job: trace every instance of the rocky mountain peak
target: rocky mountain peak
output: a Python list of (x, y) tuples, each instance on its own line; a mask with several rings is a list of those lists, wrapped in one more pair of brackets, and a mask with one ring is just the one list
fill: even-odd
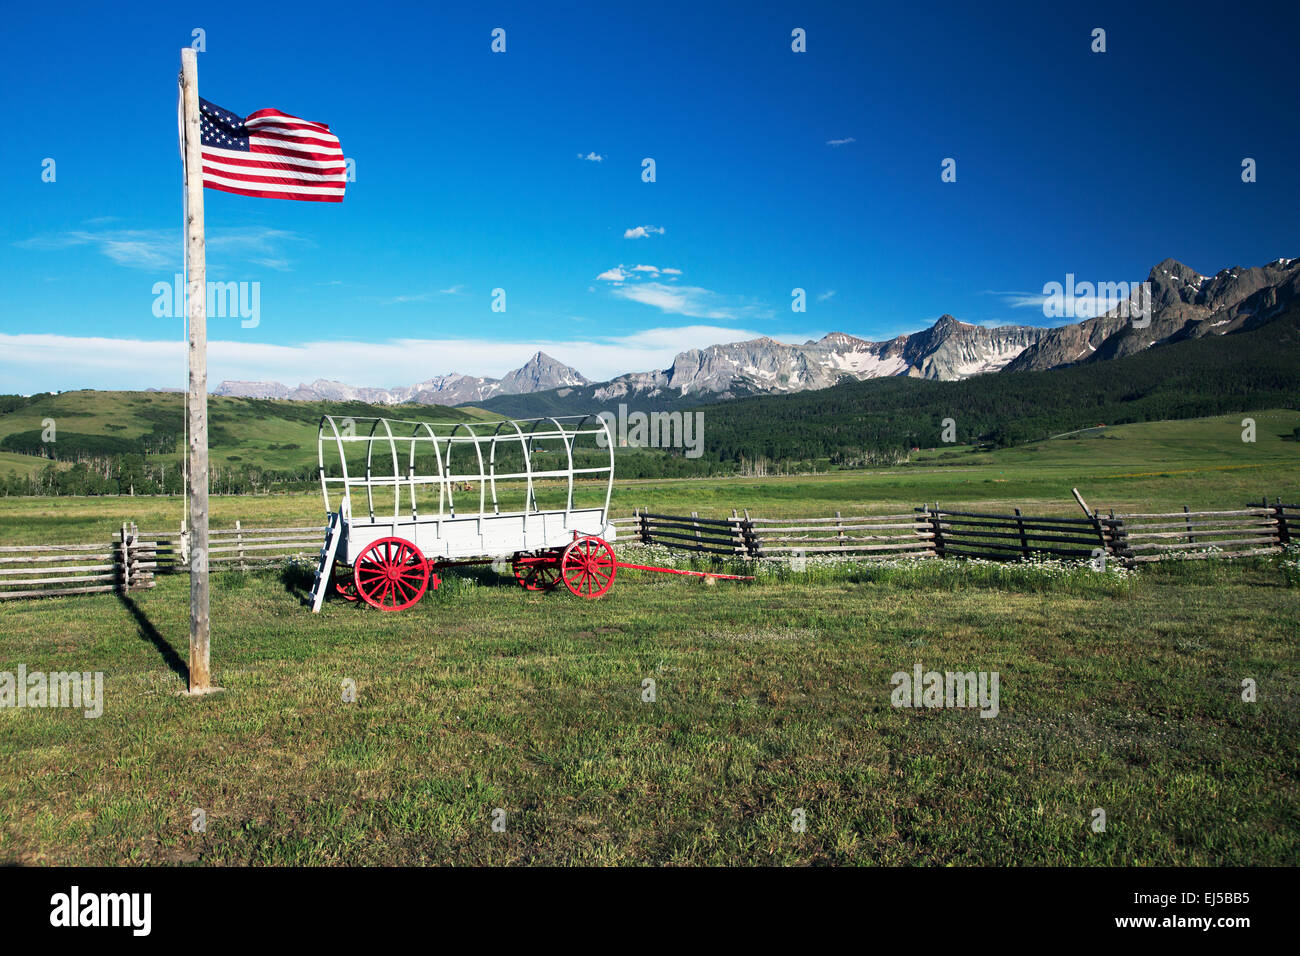
[(562, 363), (540, 350), (521, 367), (505, 375), (500, 381), (500, 393), (505, 394), (528, 393), (555, 388), (590, 384), (589, 380), (576, 370)]

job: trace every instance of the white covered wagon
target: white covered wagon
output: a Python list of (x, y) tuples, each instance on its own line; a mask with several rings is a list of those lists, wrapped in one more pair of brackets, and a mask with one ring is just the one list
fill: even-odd
[(321, 420), (317, 436), (320, 477), (329, 523), (311, 598), (313, 610), (319, 610), (331, 576), (337, 593), (389, 611), (409, 607), (422, 597), (437, 568), (508, 558), (521, 586), (547, 591), (563, 581), (577, 595), (596, 598), (611, 585), (617, 565), (609, 545), (616, 533), (608, 519), (615, 453), (607, 424), (596, 415), (478, 423), (439, 424), (376, 418), (346, 418), (326, 415)]

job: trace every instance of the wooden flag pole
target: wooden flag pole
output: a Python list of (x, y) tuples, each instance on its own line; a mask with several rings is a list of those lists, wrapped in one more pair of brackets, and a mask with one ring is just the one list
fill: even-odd
[(188, 386), (189, 473), (190, 597), (189, 693), (204, 694), (212, 690), (210, 683), (209, 631), (210, 627), (208, 485), (205, 240), (201, 146), (200, 106), (197, 84), (197, 51), (188, 47), (181, 50), (181, 79), (185, 137), (186, 245), (189, 373)]

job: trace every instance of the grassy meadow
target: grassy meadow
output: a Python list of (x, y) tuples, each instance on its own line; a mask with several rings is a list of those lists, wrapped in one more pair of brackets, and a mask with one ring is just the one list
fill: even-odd
[[(1256, 442), (1242, 442), (1241, 416), (1115, 426), (1080, 435), (992, 451), (960, 446), (920, 451), (908, 465), (805, 476), (616, 480), (612, 502), (614, 515), (630, 515), (635, 507), (670, 513), (698, 512), (702, 517), (729, 516), (732, 509), (749, 509), (754, 516), (820, 516), (904, 512), (935, 500), (949, 508), (1007, 510), (1016, 506), (1030, 514), (1079, 514), (1069, 489), (1077, 486), (1093, 508), (1135, 512), (1237, 508), (1266, 496), (1300, 494), (1300, 444), (1289, 437), (1300, 422), (1300, 411), (1265, 410), (1251, 413), (1256, 423)], [(184, 507), (181, 497), (106, 497), (0, 498), (0, 544), (46, 541), (73, 542), (100, 539), (132, 519), (143, 530), (178, 530)], [(247, 527), (324, 524), (325, 506), (319, 493), (211, 497), (212, 527), (232, 527), (237, 519)], [(599, 489), (585, 492), (590, 501)]]
[[(0, 861), (15, 863), (373, 864), (377, 863), (1238, 865), (1294, 863), (1300, 848), (1300, 723), (1296, 645), (1300, 597), (1268, 564), (1181, 563), (1085, 584), (998, 583), (953, 563), (904, 572), (790, 572), (747, 584), (716, 584), (624, 571), (603, 601), (523, 592), (488, 570), (454, 577), (410, 611), (391, 615), (332, 601), (318, 617), (300, 607), (305, 573), (221, 574), (214, 579), (214, 680), (225, 692), (198, 701), (182, 698), (187, 580), (174, 576), (128, 600), (99, 597), (0, 606), (0, 670), (105, 669), (105, 714), (94, 720), (66, 710), (0, 711)], [(999, 716), (983, 720), (975, 710), (908, 710), (890, 706), (892, 673), (929, 668), (1000, 672)], [(1241, 680), (1258, 682), (1258, 702), (1241, 701)], [(1106, 810), (1106, 832), (1091, 832), (1093, 809)], [(194, 808), (207, 815), (205, 832), (191, 831)], [(356, 682), (356, 703), (343, 702), (343, 681)], [(506, 811), (504, 833), (491, 829), (495, 809)], [(795, 809), (804, 808), (806, 831), (791, 829)], [(655, 681), (655, 701), (643, 700), (646, 679)]]
[[(302, 567), (213, 575), (213, 680), (224, 692), (200, 699), (184, 698), (188, 579), (164, 575), (152, 591), (0, 604), (0, 671), (104, 671), (104, 715), (93, 720), (71, 710), (0, 709), (0, 864), (789, 864), (1226, 865), (1293, 864), (1300, 853), (1300, 588), (1289, 587), (1273, 558), (1234, 562), (1171, 562), (1131, 572), (927, 562), (918, 565), (765, 567), (753, 583), (714, 583), (624, 570), (604, 600), (524, 592), (489, 567), (451, 573), (413, 609), (392, 615), (334, 600), (315, 616), (301, 606), (311, 573)], [(1259, 412), (1257, 443), (1241, 443), (1240, 419), (1131, 425), (989, 453), (960, 448), (923, 451), (907, 467), (792, 478), (618, 482), (614, 507), (726, 514), (735, 506), (761, 516), (907, 510), (922, 502), (1073, 513), (1072, 485), (1097, 508), (1235, 507), (1264, 493), (1296, 499), (1298, 444), (1280, 438), (1300, 422), (1297, 412)], [(179, 524), (179, 498), (0, 499), (0, 543), (95, 539), (131, 519), (145, 529)], [(999, 673), (1000, 712), (892, 707), (892, 674), (924, 669)], [(213, 498), (214, 524), (291, 524), (324, 519), (318, 496)], [(1255, 681), (1258, 700), (1242, 701), (1242, 680)], [(1091, 829), (1096, 808), (1106, 811), (1105, 832)]]

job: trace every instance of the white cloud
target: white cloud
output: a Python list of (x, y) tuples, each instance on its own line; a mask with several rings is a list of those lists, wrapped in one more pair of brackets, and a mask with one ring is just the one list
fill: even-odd
[(817, 301), (826, 301), (833, 297), (836, 293), (836, 290), (832, 289), (820, 294), (816, 297)]
[(595, 162), (603, 162), (604, 156), (591, 151), (585, 155), (578, 153), (578, 158), (586, 161)]
[(16, 247), (44, 251), (57, 251), (77, 247), (90, 246), (119, 265), (156, 270), (180, 267), (183, 256), (180, 230), (108, 230), (97, 232), (90, 230), (70, 230), (58, 234), (33, 237), (13, 243)]
[[(183, 263), (183, 247), (180, 229), (87, 229), (83, 228), (29, 238), (13, 243), (16, 247), (44, 251), (59, 251), (71, 248), (90, 247), (117, 264), (133, 268), (180, 271)], [(291, 266), (284, 247), (307, 240), (292, 231), (258, 226), (210, 230), (204, 239), (211, 269), (213, 260), (222, 256), (285, 272)]]
[(616, 297), (654, 307), (665, 313), (695, 318), (718, 320), (734, 320), (752, 318), (771, 318), (774, 313), (741, 296), (728, 296), (698, 286), (670, 285), (658, 280), (667, 275), (669, 282), (675, 283), (683, 271), (675, 268), (662, 268), (642, 263), (629, 268), (620, 264), (596, 276), (598, 280), (613, 283), (610, 292)]
[[(213, 389), (223, 380), (276, 381), (290, 386), (323, 378), (360, 386), (388, 387), (413, 384), (448, 371), (497, 377), (524, 364), (539, 349), (595, 379), (604, 380), (623, 373), (667, 367), (680, 351), (758, 337), (756, 331), (703, 324), (657, 327), (625, 335), (566, 341), (549, 340), (506, 342), (495, 339), (405, 339), (380, 342), (325, 341), (286, 345), (220, 340), (209, 341), (209, 382)], [(0, 377), (8, 390), (26, 393), (77, 388), (136, 389), (185, 386), (186, 347), (182, 339), (149, 340), (0, 333)]]
[(1046, 307), (1049, 302), (1054, 301), (1053, 297), (1043, 293), (986, 290), (986, 294), (999, 296), (1007, 306), (1017, 309), (1032, 309), (1043, 314), (1044, 318), (1060, 324), (1066, 324), (1087, 318), (1104, 315), (1119, 306), (1125, 299), (1121, 297), (1115, 298), (1105, 295), (1093, 295), (1075, 296), (1063, 295), (1055, 299), (1055, 305), (1063, 310), (1064, 314), (1060, 316), (1048, 316)]
[(715, 320), (734, 320), (744, 318), (771, 318), (771, 312), (748, 303), (739, 297), (723, 295), (701, 287), (672, 285), (654, 281), (635, 284), (621, 285), (611, 290), (614, 295), (620, 298), (657, 308), (664, 313)]
[(359, 296), (363, 301), (373, 301), (383, 305), (391, 305), (427, 302), (433, 298), (433, 293), (424, 292), (420, 293), (401, 294), (389, 297)]
[(624, 239), (632, 239), (645, 238), (653, 234), (663, 235), (666, 230), (662, 227), (658, 227), (651, 225), (647, 225), (629, 228), (624, 231)]
[(826, 145), (833, 147), (837, 147), (856, 142), (855, 137), (847, 137), (847, 138), (827, 140)]
[(682, 270), (674, 268), (660, 268), (650, 264), (638, 264), (631, 267), (620, 264), (596, 276), (598, 280), (617, 282), (622, 282), (634, 279), (638, 280), (647, 277), (657, 277), (662, 274), (674, 276), (682, 275)]
[(1041, 308), (1046, 296), (1040, 293), (1011, 291), (984, 290), (984, 294), (999, 296), (1009, 306), (1015, 308)]

